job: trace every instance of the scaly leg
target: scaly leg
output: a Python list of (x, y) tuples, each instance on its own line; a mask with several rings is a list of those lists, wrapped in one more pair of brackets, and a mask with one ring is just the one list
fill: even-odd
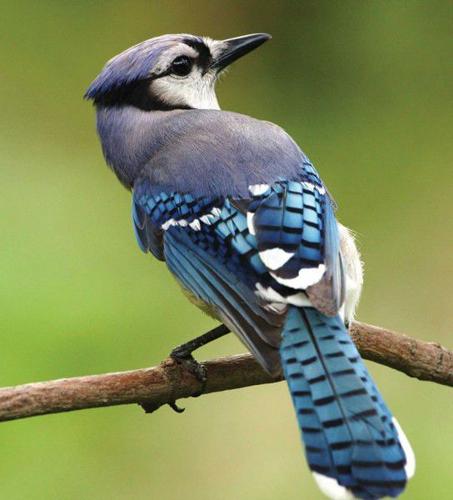
[[(170, 357), (179, 363), (183, 363), (190, 372), (201, 382), (202, 386), (199, 392), (192, 397), (200, 396), (204, 392), (204, 388), (207, 381), (207, 377), (206, 368), (195, 360), (192, 354), (195, 350), (231, 332), (225, 325), (222, 324), (198, 337), (178, 346), (171, 351)], [(176, 402), (168, 404), (172, 409), (178, 413), (182, 413), (184, 409), (177, 406)]]
[(171, 351), (170, 357), (176, 360), (183, 361), (189, 359), (193, 359), (192, 352), (205, 345), (231, 332), (225, 325), (222, 324), (198, 337), (178, 346)]

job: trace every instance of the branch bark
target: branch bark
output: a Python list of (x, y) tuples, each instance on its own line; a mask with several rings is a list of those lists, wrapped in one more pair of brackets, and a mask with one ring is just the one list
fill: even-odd
[[(79, 377), (34, 383), (0, 389), (0, 421), (7, 421), (40, 415), (92, 408), (136, 403), (142, 405), (146, 412), (151, 412), (166, 404), (173, 404), (177, 399), (193, 396), (203, 390), (203, 394), (280, 381), (281, 377), (271, 377), (266, 373), (249, 353), (207, 361), (203, 363), (207, 371), (207, 382), (203, 389), (200, 383), (183, 365), (169, 358), (156, 367), (115, 373)], [(453, 387), (453, 352), (436, 343), (421, 341), (383, 328), (356, 322), (351, 325), (351, 334), (361, 354), (365, 358), (398, 370), (412, 377)]]

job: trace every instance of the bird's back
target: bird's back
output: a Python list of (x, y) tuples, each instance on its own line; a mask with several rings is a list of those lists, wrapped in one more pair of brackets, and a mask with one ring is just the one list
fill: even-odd
[[(99, 109), (98, 114), (98, 129), (110, 164), (125, 184), (132, 185), (138, 176), (145, 176), (156, 186), (168, 185), (177, 190), (208, 196), (231, 195), (247, 197), (249, 185), (274, 182), (279, 179), (295, 180), (300, 178), (302, 164), (305, 158), (298, 146), (284, 130), (274, 124), (237, 113), (217, 110), (183, 110), (149, 113), (126, 107), (115, 109)], [(130, 127), (138, 131), (131, 135)]]
[(300, 177), (303, 155), (292, 139), (279, 126), (243, 115), (230, 112), (210, 110), (190, 110), (178, 115), (177, 126), (169, 119), (165, 133), (170, 133), (170, 138), (150, 161), (146, 171), (161, 184), (168, 178), (176, 188), (181, 181), (180, 186), (193, 192), (202, 190), (204, 195), (232, 195), (232, 187), (238, 196), (247, 196), (249, 185), (274, 182), (279, 178), (294, 179)]

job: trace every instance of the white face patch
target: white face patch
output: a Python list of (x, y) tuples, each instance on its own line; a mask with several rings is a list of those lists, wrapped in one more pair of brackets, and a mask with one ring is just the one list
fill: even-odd
[(156, 96), (162, 102), (170, 106), (187, 106), (196, 109), (220, 109), (219, 105), (215, 92), (215, 85), (216, 77), (214, 73), (208, 72), (203, 75), (201, 69), (195, 65), (189, 75), (184, 77), (173, 75), (168, 75), (152, 81), (150, 86), (152, 94)]
[[(215, 86), (217, 75), (214, 70), (205, 72), (196, 64), (194, 64), (190, 73), (186, 76), (180, 76), (173, 74), (168, 74), (157, 78), (151, 81), (150, 89), (151, 93), (168, 106), (172, 106), (176, 107), (181, 106), (190, 107), (196, 109), (220, 109), (215, 92)], [(171, 49), (165, 52), (157, 63), (154, 70), (154, 74), (165, 73), (172, 63), (178, 57), (185, 56), (196, 62), (199, 54), (195, 49), (181, 42)], [(209, 40), (208, 46), (215, 57), (214, 52), (221, 50), (221, 43)]]

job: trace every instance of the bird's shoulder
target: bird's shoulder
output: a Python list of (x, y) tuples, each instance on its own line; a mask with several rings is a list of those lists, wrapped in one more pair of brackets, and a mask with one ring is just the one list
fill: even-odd
[(140, 177), (147, 177), (153, 185), (160, 185), (172, 188), (177, 191), (209, 196), (247, 196), (250, 185), (275, 182), (282, 179), (289, 180), (300, 180), (304, 173), (303, 168), (308, 159), (292, 138), (280, 127), (270, 122), (256, 119), (239, 113), (216, 110), (189, 110), (168, 117), (162, 124), (162, 135), (164, 139), (159, 147), (143, 168)]

